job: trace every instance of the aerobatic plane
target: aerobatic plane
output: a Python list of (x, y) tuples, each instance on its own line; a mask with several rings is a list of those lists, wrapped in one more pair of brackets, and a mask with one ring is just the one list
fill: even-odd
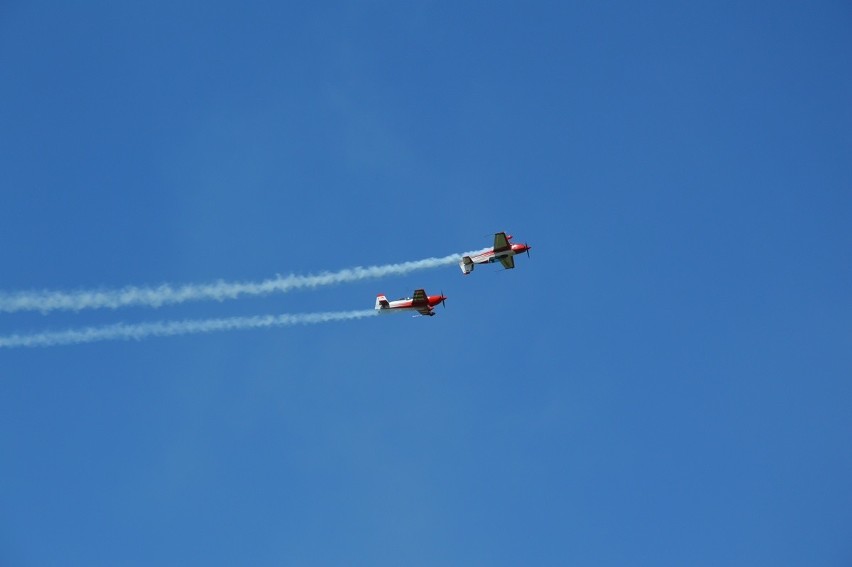
[(385, 295), (381, 294), (376, 297), (375, 309), (381, 314), (393, 313), (407, 311), (417, 311), (420, 315), (427, 316), (435, 316), (434, 308), (439, 303), (444, 304), (446, 298), (443, 294), (428, 296), (423, 288), (415, 290), (412, 298), (404, 298), (392, 301), (388, 301)]
[(494, 235), (494, 243), (492, 248), (488, 248), (469, 256), (464, 256), (459, 263), (459, 265), (464, 275), (470, 274), (473, 270), (476, 264), (483, 264), (499, 262), (503, 265), (505, 269), (513, 269), (515, 266), (513, 256), (524, 252), (529, 256), (530, 245), (526, 244), (511, 244), (510, 241), (513, 237), (503, 232), (499, 232)]

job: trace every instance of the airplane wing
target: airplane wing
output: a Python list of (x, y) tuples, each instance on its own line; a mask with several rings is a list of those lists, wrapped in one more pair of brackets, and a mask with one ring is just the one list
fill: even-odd
[(428, 301), (427, 296), (424, 289), (416, 289), (413, 295), (412, 304), (413, 307), (427, 306), (426, 307), (428, 310)]
[(421, 307), (416, 310), (422, 315), (424, 315), (428, 316), (432, 314), (432, 308), (427, 305), (425, 305)]
[(512, 269), (515, 267), (514, 260), (512, 256), (505, 256), (500, 258), (501, 263), (502, 263), (506, 270), (507, 269)]
[(505, 232), (500, 232), (495, 234), (494, 239), (494, 244), (493, 248), (495, 253), (501, 252), (510, 248), (509, 242)]

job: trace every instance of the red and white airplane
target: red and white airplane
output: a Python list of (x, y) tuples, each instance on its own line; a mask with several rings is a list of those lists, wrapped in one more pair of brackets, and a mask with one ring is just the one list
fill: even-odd
[(530, 246), (526, 243), (522, 244), (510, 244), (510, 240), (514, 237), (503, 232), (499, 232), (494, 235), (494, 244), (492, 248), (488, 248), (469, 256), (464, 256), (459, 263), (459, 265), (464, 275), (470, 274), (473, 270), (476, 264), (483, 264), (501, 262), (505, 269), (511, 269), (515, 268), (513, 256), (525, 252), (529, 255)]
[(398, 300), (388, 301), (385, 295), (381, 294), (376, 297), (375, 309), (381, 314), (393, 313), (407, 311), (416, 311), (422, 315), (427, 316), (435, 316), (433, 309), (437, 304), (445, 302), (446, 298), (443, 294), (428, 296), (423, 289), (418, 289), (414, 291), (413, 298), (403, 298)]

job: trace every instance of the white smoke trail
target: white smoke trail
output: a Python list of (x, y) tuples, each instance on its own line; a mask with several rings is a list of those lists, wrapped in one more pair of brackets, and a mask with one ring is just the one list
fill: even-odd
[(140, 340), (150, 337), (164, 337), (190, 334), (287, 326), (359, 319), (376, 315), (377, 311), (372, 309), (351, 311), (298, 314), (288, 314), (195, 320), (166, 321), (132, 324), (121, 323), (102, 327), (90, 327), (60, 331), (0, 336), (0, 348), (43, 347), (62, 345), (72, 345), (111, 340)]
[(156, 308), (165, 305), (204, 300), (224, 301), (242, 296), (263, 295), (288, 292), (294, 289), (315, 287), (394, 275), (402, 275), (414, 271), (445, 266), (459, 261), (462, 256), (471, 253), (465, 253), (379, 266), (356, 267), (333, 272), (326, 272), (316, 275), (297, 275), (279, 276), (259, 282), (231, 282), (219, 281), (207, 284), (189, 284), (176, 287), (166, 284), (155, 287), (139, 287), (131, 286), (116, 290), (40, 291), (0, 293), (0, 312), (38, 311), (44, 313), (56, 310), (78, 311), (86, 309), (117, 308), (129, 306), (144, 306)]

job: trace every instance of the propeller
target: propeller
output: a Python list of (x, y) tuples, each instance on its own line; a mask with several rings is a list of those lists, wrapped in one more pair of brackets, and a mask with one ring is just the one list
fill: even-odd
[(531, 247), (526, 243), (525, 244), (526, 248), (526, 252), (528, 256), (528, 258), (530, 257), (530, 253), (529, 251)]
[(441, 291), (441, 299), (442, 297), (441, 304), (442, 304), (444, 308), (446, 308), (445, 301), (446, 301), (446, 297), (444, 295), (442, 289)]

